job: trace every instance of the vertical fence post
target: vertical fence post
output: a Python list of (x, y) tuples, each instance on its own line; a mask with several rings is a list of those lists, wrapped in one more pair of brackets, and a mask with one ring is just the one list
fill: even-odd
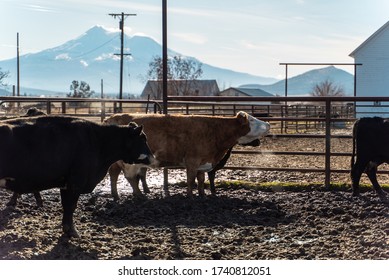
[(331, 101), (328, 97), (326, 100), (325, 128), (325, 187), (328, 188), (330, 187), (331, 177), (331, 161), (330, 163), (331, 157)]
[(46, 110), (48, 115), (52, 114), (51, 113), (51, 102), (52, 101), (48, 100), (46, 102)]

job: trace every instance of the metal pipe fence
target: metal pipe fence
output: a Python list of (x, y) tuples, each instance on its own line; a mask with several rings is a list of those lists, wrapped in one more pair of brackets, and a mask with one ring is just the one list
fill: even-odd
[[(261, 155), (271, 153), (276, 156), (317, 156), (324, 157), (324, 166), (320, 168), (310, 168), (251, 166), (226, 166), (225, 169), (238, 170), (253, 170), (295, 172), (316, 172), (323, 173), (325, 177), (324, 186), (330, 186), (332, 173), (348, 173), (350, 169), (336, 169), (331, 167), (332, 160), (336, 157), (351, 157), (351, 153), (345, 151), (331, 152), (331, 142), (335, 139), (352, 139), (351, 134), (332, 133), (334, 129), (345, 128), (349, 131), (357, 117), (371, 115), (370, 108), (375, 109), (374, 115), (389, 115), (389, 106), (384, 102), (389, 102), (389, 97), (181, 97), (168, 97), (168, 113), (216, 115), (233, 115), (242, 110), (262, 120), (270, 122), (272, 127), (271, 132), (267, 137), (280, 139), (285, 138), (295, 138), (322, 139), (324, 143), (322, 151), (290, 151), (282, 150), (273, 152), (261, 151), (250, 151), (234, 149), (232, 154)], [(122, 112), (161, 113), (163, 108), (161, 108), (162, 101), (158, 100), (151, 101), (143, 100), (91, 99), (56, 98), (20, 97), (0, 97), (0, 117), (6, 117), (19, 114), (33, 106), (45, 111), (49, 114), (65, 114), (100, 121), (112, 114), (119, 112), (118, 107)], [(381, 103), (383, 107), (376, 105)]]

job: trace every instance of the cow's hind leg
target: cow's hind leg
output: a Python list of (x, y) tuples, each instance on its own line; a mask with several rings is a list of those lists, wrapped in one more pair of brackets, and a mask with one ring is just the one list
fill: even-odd
[(353, 196), (359, 196), (360, 192), (359, 188), (359, 184), (361, 176), (365, 169), (369, 161), (367, 160), (362, 160), (364, 161), (358, 160), (357, 160), (351, 169), (351, 175), (353, 192)]
[(216, 196), (215, 179), (216, 171), (214, 170), (212, 170), (208, 172), (208, 177), (210, 185), (211, 194), (214, 196)]
[(197, 174), (197, 171), (189, 168), (187, 168), (187, 185), (188, 183), (187, 190), (187, 196), (189, 197), (193, 197), (193, 189), (195, 186), (195, 182)]
[(38, 207), (43, 207), (43, 200), (39, 192), (34, 192), (34, 196)]
[(80, 236), (79, 235), (74, 226), (73, 219), (73, 215), (76, 208), (77, 204), (80, 194), (65, 189), (61, 189), (61, 201), (63, 208), (63, 217), (62, 222), (63, 230), (64, 234), (68, 237), (74, 237), (78, 238)]
[(150, 193), (150, 188), (149, 190), (147, 182), (146, 180), (147, 168), (141, 168), (139, 171), (138, 175), (138, 179), (140, 179), (142, 183), (142, 186), (145, 194)]
[(386, 197), (385, 193), (382, 189), (378, 182), (376, 174), (377, 172), (377, 164), (373, 162), (370, 162), (366, 168), (366, 170), (365, 171), (369, 178), (376, 192), (381, 199), (383, 199)]
[(10, 206), (15, 207), (17, 203), (18, 198), (20, 195), (18, 193), (14, 192), (10, 200), (8, 201), (7, 206)]
[(205, 178), (205, 172), (199, 171), (197, 173), (198, 188), (199, 196), (205, 196), (204, 186)]
[(122, 170), (122, 169), (118, 163), (115, 163), (111, 165), (108, 171), (110, 177), (111, 189), (111, 193), (115, 201), (119, 200), (119, 197), (117, 189), (117, 183), (119, 175)]

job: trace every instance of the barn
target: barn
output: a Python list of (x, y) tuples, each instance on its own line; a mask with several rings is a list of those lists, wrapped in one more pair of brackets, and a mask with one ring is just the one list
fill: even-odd
[[(358, 67), (357, 82), (357, 96), (388, 96), (389, 82), (389, 21), (385, 24), (369, 37), (349, 55), (354, 59), (356, 64), (362, 64), (362, 66)], [(389, 104), (377, 102), (367, 102), (365, 103), (358, 103), (358, 106), (363, 105), (363, 107), (357, 108), (357, 116), (360, 117), (378, 115), (384, 117), (389, 117), (389, 107), (382, 107), (382, 105), (388, 106)]]
[[(217, 96), (220, 91), (216, 80), (168, 80), (168, 95), (171, 96)], [(151, 99), (162, 99), (162, 80), (149, 80), (146, 84), (144, 89), (140, 97), (144, 99), (150, 98)]]
[(243, 96), (262, 97), (271, 97), (275, 95), (258, 88), (245, 88), (235, 87), (231, 87), (227, 89), (220, 92), (219, 96)]

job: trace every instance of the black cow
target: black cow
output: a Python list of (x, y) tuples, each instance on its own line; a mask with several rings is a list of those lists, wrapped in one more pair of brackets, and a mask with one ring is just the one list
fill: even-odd
[[(30, 107), (32, 108), (29, 108), (25, 115), (19, 116), (22, 117), (27, 117), (38, 116), (47, 115), (42, 111), (40, 110), (35, 107)], [(18, 197), (19, 197), (19, 194), (15, 193), (14, 193), (11, 198), (7, 204), (7, 206), (16, 206)], [(43, 205), (43, 200), (39, 192), (34, 192), (34, 196), (38, 207), (42, 207)]]
[[(377, 172), (377, 167), (383, 163), (389, 163), (389, 120), (377, 117), (372, 118), (362, 118), (356, 121), (353, 128), (353, 151), (351, 161), (351, 175), (353, 191), (353, 195), (357, 197), (360, 193), (359, 188), (359, 183), (362, 173), (365, 172), (370, 180), (376, 192), (381, 198), (385, 198), (385, 193), (382, 189), (377, 180), (376, 174)], [(356, 156), (356, 162), (355, 159), (355, 154)]]
[(62, 222), (64, 234), (70, 237), (79, 237), (73, 223), (73, 214), (76, 208), (78, 199), (81, 194), (90, 193), (105, 176), (110, 165), (119, 160), (132, 164), (150, 164), (154, 158), (148, 146), (142, 126), (137, 127), (129, 126), (103, 125), (75, 118), (43, 116), (39, 117), (23, 118), (2, 122), (0, 126), (0, 186), (18, 193), (29, 193), (57, 187), (61, 189), (61, 201), (64, 213)]

